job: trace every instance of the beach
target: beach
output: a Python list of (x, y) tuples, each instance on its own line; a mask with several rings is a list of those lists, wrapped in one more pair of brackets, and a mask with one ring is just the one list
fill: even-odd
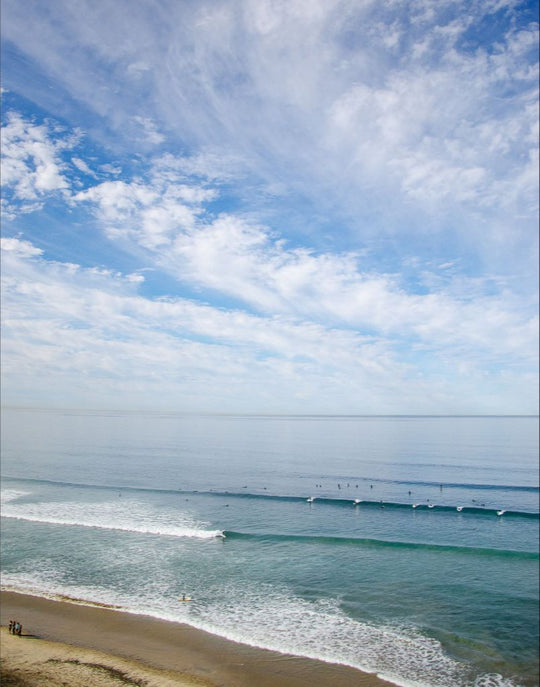
[[(179, 685), (186, 687), (246, 687), (256, 684), (260, 687), (316, 687), (334, 686), (383, 687), (391, 685), (375, 676), (346, 667), (255, 648), (229, 641), (188, 626), (109, 609), (3, 591), (1, 595), (2, 656), (2, 684), (24, 687), (34, 685), (74, 687), (83, 684), (100, 686), (121, 684), (160, 687)], [(22, 637), (9, 635), (7, 628), (10, 619), (18, 620), (23, 626)]]

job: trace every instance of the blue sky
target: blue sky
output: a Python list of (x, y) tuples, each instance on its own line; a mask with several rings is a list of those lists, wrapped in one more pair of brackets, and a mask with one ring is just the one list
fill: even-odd
[(57, 407), (115, 408), (207, 412), (412, 414), (536, 414), (538, 398), (538, 4), (513, 0), (373, 2), (366, 0), (144, 0), (2, 0), (2, 315), (2, 392), (4, 404)]

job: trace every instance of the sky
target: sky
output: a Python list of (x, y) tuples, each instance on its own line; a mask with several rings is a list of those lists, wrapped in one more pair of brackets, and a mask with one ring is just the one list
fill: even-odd
[(12, 406), (234, 413), (361, 414), (537, 414), (538, 408), (538, 2), (505, 0), (2, 0), (2, 402)]

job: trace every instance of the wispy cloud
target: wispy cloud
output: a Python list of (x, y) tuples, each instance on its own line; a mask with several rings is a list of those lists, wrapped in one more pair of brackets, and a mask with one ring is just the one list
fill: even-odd
[[(481, 206), (494, 211), (535, 213), (535, 188), (528, 181), (537, 143), (536, 110), (538, 25), (520, 19), (520, 3), (409, 2), (404, 5), (326, 1), (279, 3), (264, 2), (216, 3), (161, 3), (158, 11), (151, 11), (148, 5), (118, 2), (109, 11), (107, 22), (85, 2), (59, 3), (53, 18), (36, 6), (23, 25), (21, 5), (6, 1), (7, 36), (44, 65), (50, 75), (114, 127), (125, 145), (141, 151), (164, 141), (158, 125), (191, 147), (202, 145), (242, 155), (251, 172), (272, 181), (280, 180), (315, 200), (321, 197), (344, 206), (344, 211), (359, 214), (369, 201), (353, 189), (373, 189), (399, 197), (404, 212), (447, 212), (452, 208)], [(71, 43), (83, 46), (70, 70), (62, 69)], [(31, 41), (33, 21), (43, 34), (43, 41)], [(502, 20), (503, 29), (490, 36), (489, 25)], [(127, 15), (130, 31), (124, 30)]]
[[(13, 239), (2, 245), (7, 251), (3, 258), (4, 332), (4, 375), (15, 397), (33, 384), (42, 391), (52, 384), (55, 394), (103, 402), (108, 398), (132, 407), (146, 407), (149, 394), (160, 393), (151, 403), (183, 409), (208, 409), (208, 393), (214, 411), (226, 396), (234, 408), (288, 410), (317, 407), (327, 411), (338, 411), (346, 405), (364, 412), (399, 408), (405, 387), (408, 407), (416, 412), (427, 412), (436, 398), (449, 411), (459, 403), (469, 411), (477, 409), (478, 395), (465, 402), (456, 398), (481, 376), (487, 389), (502, 385), (508, 390), (527, 373), (505, 381), (496, 373), (486, 386), (486, 370), (479, 369), (477, 360), (460, 357), (461, 375), (453, 361), (447, 360), (448, 373), (456, 378), (450, 385), (447, 380), (430, 378), (429, 364), (421, 373), (416, 365), (400, 361), (398, 347), (390, 340), (281, 316), (263, 317), (236, 310), (225, 310), (180, 298), (151, 300), (138, 294), (129, 275), (47, 261), (26, 243)], [(521, 401), (515, 397), (516, 409)]]
[(170, 173), (163, 183), (159, 159), (149, 175), (148, 183), (107, 182), (74, 196), (74, 200), (90, 202), (112, 240), (131, 241), (149, 251), (147, 259), (179, 281), (227, 294), (243, 305), (265, 314), (306, 318), (332, 326), (347, 326), (399, 338), (412, 337), (425, 344), (449, 350), (457, 346), (461, 354), (466, 346), (480, 347), (484, 352), (497, 350), (500, 356), (513, 353), (520, 355), (534, 346), (536, 322), (532, 308), (515, 312), (516, 299), (508, 294), (490, 294), (494, 281), (487, 280), (483, 294), (480, 280), (476, 281), (474, 301), (470, 292), (452, 295), (446, 283), (435, 289), (436, 277), (425, 270), (422, 279), (431, 287), (426, 294), (411, 293), (398, 274), (382, 273), (362, 264), (368, 262), (356, 253), (318, 253), (305, 247), (289, 247), (283, 237), (265, 227), (229, 213), (215, 217), (206, 212), (205, 203), (216, 198), (214, 189), (177, 184)]

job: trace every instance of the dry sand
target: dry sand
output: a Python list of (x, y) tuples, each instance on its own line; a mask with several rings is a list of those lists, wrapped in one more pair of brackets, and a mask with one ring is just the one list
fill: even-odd
[(26, 636), (20, 638), (9, 634), (6, 628), (1, 628), (1, 683), (2, 687), (73, 687), (89, 686), (96, 687), (111, 687), (115, 685), (130, 685), (140, 687), (202, 687), (213, 684), (194, 678), (189, 678), (171, 671), (159, 671), (137, 663), (99, 652)]
[[(390, 683), (353, 669), (250, 647), (223, 639), (188, 626), (121, 612), (8, 592), (1, 592), (1, 629), (2, 687), (63, 687), (135, 685), (141, 687), (275, 687), (391, 687)], [(10, 619), (18, 620), (23, 626), (23, 637), (9, 635), (7, 628)]]

